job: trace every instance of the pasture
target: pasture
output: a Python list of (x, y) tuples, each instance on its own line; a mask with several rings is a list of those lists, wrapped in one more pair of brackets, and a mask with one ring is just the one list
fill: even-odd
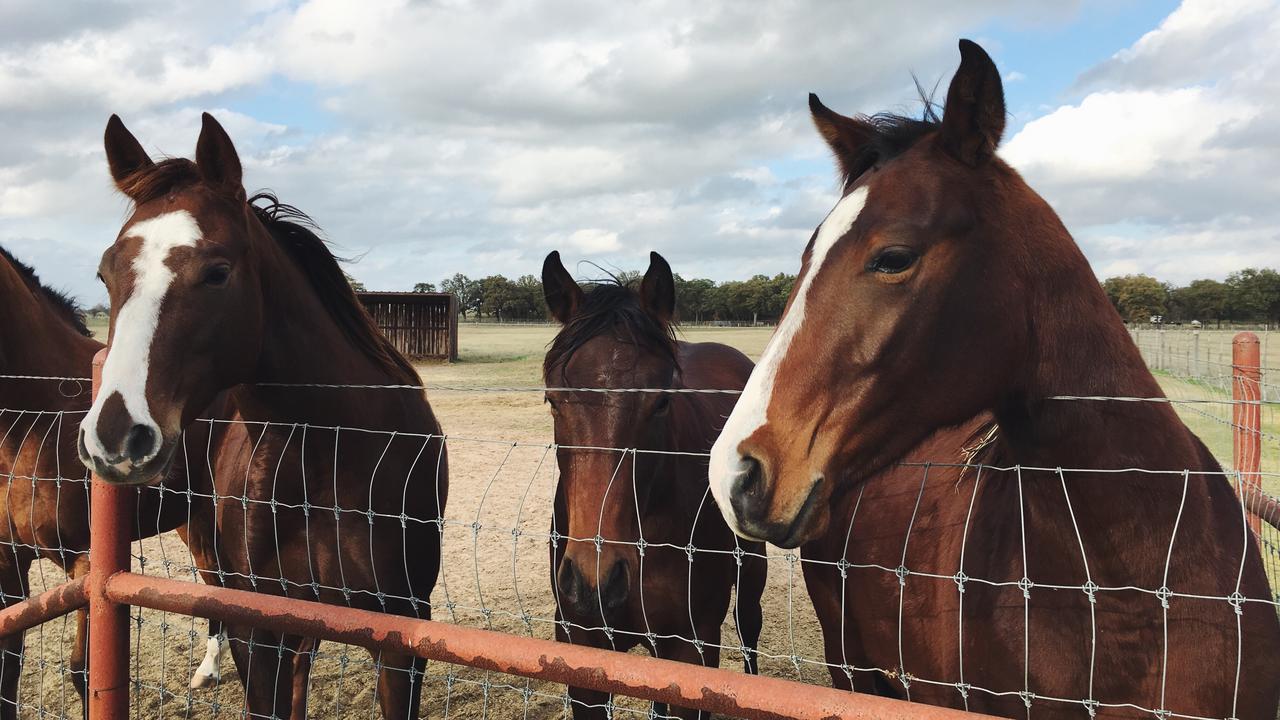
[[(452, 476), (444, 544), (444, 568), (432, 600), (436, 619), (546, 638), (552, 637), (554, 598), (550, 590), (546, 535), (556, 474), (554, 455), (547, 452), (553, 426), (541, 392), (527, 390), (541, 385), (542, 354), (557, 329), (551, 325), (462, 325), (459, 330), (460, 356), (458, 363), (417, 365), (424, 384), (435, 387), (427, 393), (448, 436)], [(224, 685), (214, 689), (187, 691), (187, 680), (205, 652), (204, 621), (134, 608), (133, 668), (135, 717), (240, 717), (242, 694), (229, 656), (222, 662)], [(765, 597), (760, 669), (767, 674), (827, 685), (820, 630), (806, 591), (796, 554), (770, 547), (769, 579)], [(428, 667), (423, 711), (434, 717), (566, 717), (563, 687), (431, 662)], [(317, 655), (311, 681), (310, 716), (343, 718), (376, 715), (373, 663), (363, 650), (326, 643)], [(65, 678), (73, 623), (64, 618), (31, 631), (22, 687), (22, 702), (51, 717), (79, 717), (79, 702)], [(192, 579), (192, 561), (181, 541), (172, 533), (134, 545), (134, 571), (181, 579)], [(1230, 405), (1206, 403), (1178, 405), (1180, 414), (1227, 468), (1231, 463)], [(692, 327), (681, 331), (685, 340), (726, 342), (758, 360), (773, 329)], [(1205, 377), (1192, 378), (1172, 367), (1156, 374), (1171, 399), (1226, 400), (1224, 388)], [(1264, 408), (1264, 472), (1280, 470), (1275, 438), (1280, 431), (1275, 406)], [(61, 572), (40, 561), (31, 572), (33, 591), (60, 583)], [(648, 703), (618, 698), (620, 717), (645, 717)], [(727, 649), (721, 655), (721, 667), (741, 670), (741, 654)], [(730, 615), (722, 630), (722, 645), (736, 648), (736, 632)], [(1270, 476), (1268, 491), (1277, 494), (1276, 476)], [(1224, 340), (1205, 331), (1215, 344)]]

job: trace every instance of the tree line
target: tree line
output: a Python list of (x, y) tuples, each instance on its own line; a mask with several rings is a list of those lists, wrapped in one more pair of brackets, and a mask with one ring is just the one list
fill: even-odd
[(1237, 322), (1280, 323), (1280, 273), (1273, 269), (1248, 268), (1230, 274), (1225, 281), (1206, 279), (1195, 280), (1184, 286), (1176, 286), (1147, 275), (1128, 275), (1108, 278), (1102, 282), (1104, 289), (1123, 319), (1132, 322), (1149, 322), (1153, 316), (1160, 316), (1164, 322)]
[[(677, 315), (683, 322), (701, 322), (716, 321), (772, 323), (780, 317), (795, 280), (795, 275), (781, 273), (773, 276), (757, 275), (746, 280), (718, 282), (705, 278), (686, 279), (678, 274), (674, 275), (677, 301)], [(438, 283), (417, 283), (413, 292), (445, 292), (454, 294), (458, 300), (459, 314), (464, 318), (488, 318), (501, 321), (530, 321), (546, 319), (547, 313), (540, 279), (529, 274), (512, 280), (500, 274), (474, 279), (459, 273)], [(638, 283), (643, 275), (637, 271), (623, 271), (614, 276), (621, 283)]]

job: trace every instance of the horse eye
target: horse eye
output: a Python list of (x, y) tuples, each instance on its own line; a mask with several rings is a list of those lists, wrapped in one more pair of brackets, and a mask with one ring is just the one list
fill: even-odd
[(665, 414), (669, 409), (671, 395), (663, 393), (659, 395), (659, 397), (655, 404), (655, 414)]
[(105, 285), (106, 283), (105, 279), (101, 273), (100, 272), (96, 274), (96, 277), (98, 281)]
[(231, 270), (230, 266), (226, 264), (217, 264), (206, 269), (202, 279), (202, 284), (212, 287), (221, 287), (227, 284)]
[(892, 247), (886, 249), (876, 256), (868, 265), (867, 269), (872, 272), (888, 274), (896, 274), (901, 273), (913, 266), (920, 256), (912, 249), (904, 247)]

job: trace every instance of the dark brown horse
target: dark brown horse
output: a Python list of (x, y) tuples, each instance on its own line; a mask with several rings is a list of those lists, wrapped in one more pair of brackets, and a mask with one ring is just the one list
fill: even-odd
[[(994, 154), (1006, 121), (1000, 75), (985, 51), (964, 40), (941, 120), (840, 116), (810, 97), (814, 119), (846, 178), (843, 196), (814, 234), (784, 317), (711, 454), (711, 485), (728, 522), (743, 535), (789, 547), (839, 538), (840, 550), (825, 546), (827, 558), (847, 553), (844, 613), (831, 600), (817, 603), (827, 623), (846, 621), (844, 636), (827, 649), (856, 649), (857, 661), (881, 674), (881, 689), (910, 699), (1019, 717), (1168, 716), (1275, 718), (1280, 690), (1280, 625), (1253, 537), (1230, 484), (1205, 446), (1184, 426), (1168, 403), (1067, 400), (1062, 396), (1163, 397), (1080, 250), (1050, 207)], [(933, 463), (885, 470), (932, 437), (924, 449)], [(996, 432), (981, 442), (980, 419), (984, 412), (994, 416)], [(975, 467), (956, 467), (966, 445)]]
[[(299, 212), (266, 196), (246, 198), (239, 156), (222, 127), (206, 113), (193, 161), (171, 158), (154, 164), (117, 117), (110, 120), (106, 134), (106, 154), (117, 185), (136, 205), (114, 244), (104, 253), (100, 268), (113, 304), (110, 351), (98, 397), (83, 425), (82, 452), (102, 478), (124, 484), (150, 483), (168, 466), (181, 432), (216, 395), (226, 390), (240, 420), (228, 425), (215, 457), (216, 506), (193, 510), (189, 536), (208, 583), (426, 618), (440, 563), (440, 525), (447, 489), (447, 466), (440, 427), (421, 391), (278, 387), (271, 383), (419, 384), (415, 371), (377, 330), (352, 291), (336, 259)], [(305, 678), (291, 677), (303, 638), (229, 625), (231, 649), (245, 687), (247, 711), (257, 716), (300, 714), (306, 701), (292, 690), (306, 687)], [(417, 717), (425, 660), (384, 652), (379, 658), (378, 700), (385, 718)]]
[[(767, 573), (763, 542), (738, 542), (715, 510), (708, 494), (705, 457), (735, 399), (729, 394), (558, 391), (554, 388), (741, 389), (753, 366), (741, 352), (721, 344), (678, 342), (672, 329), (676, 295), (670, 265), (656, 252), (638, 290), (618, 283), (598, 283), (584, 291), (565, 270), (556, 251), (544, 261), (543, 281), (547, 304), (562, 326), (544, 360), (544, 380), (553, 417), (560, 475), (554, 503), (553, 536), (568, 539), (551, 544), (551, 574), (557, 602), (558, 640), (621, 650), (643, 644), (654, 656), (718, 667), (722, 626), (734, 586), (738, 589), (735, 618), (740, 638), (728, 646), (743, 648), (746, 672), (756, 672), (755, 652), (762, 624), (761, 598)], [(609, 694), (570, 687), (575, 719), (608, 717)], [(676, 717), (700, 718), (697, 710), (671, 708)]]

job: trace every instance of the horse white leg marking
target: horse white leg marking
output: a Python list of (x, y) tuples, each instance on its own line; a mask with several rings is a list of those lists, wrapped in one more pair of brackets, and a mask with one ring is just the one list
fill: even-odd
[(229, 647), (229, 643), (224, 634), (220, 633), (207, 639), (205, 656), (193, 675), (190, 684), (190, 688), (198, 689), (216, 686), (221, 680), (220, 665)]

